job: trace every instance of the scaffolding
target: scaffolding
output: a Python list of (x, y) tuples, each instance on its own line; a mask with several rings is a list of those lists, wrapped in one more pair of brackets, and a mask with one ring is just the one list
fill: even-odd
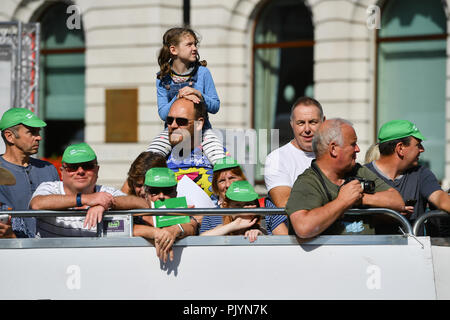
[[(40, 33), (40, 23), (23, 23), (19, 21), (13, 21), (11, 22), (0, 22), (0, 60), (4, 66), (0, 72), (4, 85), (10, 84), (9, 89), (9, 105), (5, 108), (18, 107), (26, 108), (38, 114), (39, 96), (39, 55)], [(4, 81), (8, 79), (9, 77), (10, 81)]]

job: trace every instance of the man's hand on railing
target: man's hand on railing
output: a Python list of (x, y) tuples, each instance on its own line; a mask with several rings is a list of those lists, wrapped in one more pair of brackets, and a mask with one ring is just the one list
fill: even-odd
[(106, 210), (107, 210), (111, 207), (113, 207), (114, 201), (114, 197), (110, 194), (106, 192), (95, 192), (97, 193), (87, 194), (82, 194), (81, 199), (83, 205), (86, 205), (92, 207), (99, 205), (101, 206)]
[(91, 207), (87, 210), (86, 215), (85, 221), (83, 226), (88, 228), (89, 229), (93, 228), (95, 226), (102, 221), (103, 217), (103, 212), (104, 214), (105, 209), (104, 207), (100, 205), (96, 205), (96, 206)]

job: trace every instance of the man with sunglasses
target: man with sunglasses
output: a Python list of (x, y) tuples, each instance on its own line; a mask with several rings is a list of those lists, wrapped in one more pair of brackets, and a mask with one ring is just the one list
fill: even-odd
[(115, 201), (113, 197), (125, 196), (124, 193), (111, 187), (104, 186), (96, 184), (98, 177), (99, 166), (98, 166), (96, 154), (88, 144), (84, 143), (68, 146), (63, 154), (61, 171), (62, 181), (49, 182), (45, 182), (40, 185), (34, 193), (29, 207), (34, 210), (65, 210), (71, 208), (88, 209), (86, 216), (80, 217), (49, 217), (37, 219), (37, 236), (42, 237), (66, 237), (70, 236), (75, 237), (94, 237), (97, 235), (96, 224), (102, 220), (104, 211), (113, 207)]
[[(15, 180), (15, 184), (11, 185), (0, 185), (0, 202), (2, 206), (1, 210), (6, 210), (10, 209), (18, 211), (28, 210), (28, 205), (33, 193), (40, 184), (45, 181), (60, 181), (56, 168), (51, 163), (30, 157), (37, 153), (42, 139), (40, 131), (42, 127), (46, 127), (46, 123), (37, 117), (34, 113), (27, 109), (23, 108), (11, 108), (4, 113), (0, 121), (1, 136), (5, 144), (5, 153), (0, 156), (0, 165), (10, 171), (14, 176)], [(2, 225), (3, 228), (11, 228), (13, 232), (8, 232), (9, 237), (35, 237), (36, 229), (36, 218), (11, 218), (7, 223)]]
[[(169, 140), (173, 147), (172, 151), (167, 160), (167, 167), (174, 171), (179, 180), (186, 174), (192, 180), (204, 191), (212, 198), (214, 198), (211, 185), (213, 170), (213, 166), (206, 156), (202, 153), (202, 133), (205, 121), (207, 118), (206, 108), (203, 102), (198, 103), (194, 103), (190, 100), (183, 98), (179, 98), (173, 103), (168, 114), (167, 120)], [(203, 147), (207, 144), (204, 142)]]
[[(192, 217), (189, 223), (180, 224), (159, 228), (154, 227), (153, 216), (136, 217), (134, 221), (133, 235), (142, 237), (154, 240), (157, 256), (165, 263), (168, 258), (173, 261), (173, 251), (172, 246), (176, 240), (191, 235), (196, 235), (198, 232), (198, 223), (196, 217)], [(155, 167), (150, 169), (146, 172), (144, 184), (145, 190), (145, 199), (149, 208), (154, 206), (153, 203), (159, 200), (163, 201), (177, 196), (177, 180), (173, 171), (168, 168), (159, 167)], [(124, 209), (143, 208), (142, 203), (142, 199), (134, 196), (128, 196), (122, 200), (129, 200), (127, 207), (123, 202), (117, 204), (117, 209)], [(130, 200), (134, 199), (134, 203)]]

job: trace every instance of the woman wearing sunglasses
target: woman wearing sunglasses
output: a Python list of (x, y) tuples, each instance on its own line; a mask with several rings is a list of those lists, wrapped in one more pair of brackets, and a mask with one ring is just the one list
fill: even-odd
[[(154, 240), (157, 256), (165, 263), (168, 257), (173, 262), (173, 251), (172, 247), (175, 241), (184, 237), (197, 234), (198, 224), (195, 218), (191, 217), (190, 223), (174, 225), (160, 228), (154, 227), (152, 216), (143, 216), (140, 222), (136, 220), (133, 229), (133, 235), (142, 237)], [(153, 203), (158, 200), (163, 201), (177, 196), (177, 180), (173, 171), (168, 168), (160, 167), (154, 167), (147, 171), (145, 175), (144, 188), (145, 193), (144, 197), (148, 203), (149, 207), (153, 207)]]

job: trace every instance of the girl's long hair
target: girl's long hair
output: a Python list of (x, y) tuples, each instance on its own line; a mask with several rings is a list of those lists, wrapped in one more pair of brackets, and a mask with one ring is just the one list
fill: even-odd
[[(177, 46), (180, 42), (183, 36), (190, 35), (194, 38), (196, 46), (198, 46), (199, 42), (197, 34), (193, 30), (189, 28), (181, 27), (175, 27), (167, 30), (163, 36), (163, 45), (159, 53), (158, 59), (158, 63), (160, 67), (160, 72), (158, 75), (158, 79), (162, 79), (171, 72), (171, 64), (172, 56), (170, 52), (170, 46)], [(204, 60), (200, 61), (200, 57), (197, 49), (197, 63), (203, 66), (207, 66), (207, 62)]]

